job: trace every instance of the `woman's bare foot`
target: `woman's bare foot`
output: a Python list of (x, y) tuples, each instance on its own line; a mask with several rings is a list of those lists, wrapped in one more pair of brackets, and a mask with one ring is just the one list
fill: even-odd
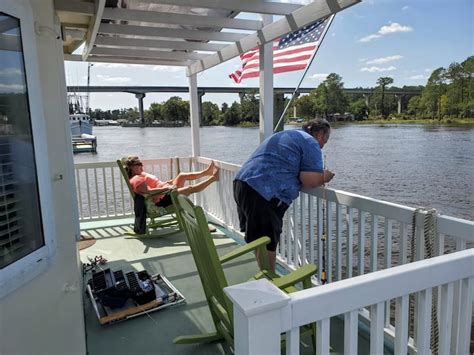
[(213, 161), (212, 160), (208, 167), (204, 170), (203, 169), (203, 174), (205, 175), (212, 176), (213, 174), (213, 173), (215, 166), (215, 162)]
[(220, 170), (217, 166), (213, 166), (212, 177), (216, 180), (214, 181), (218, 181), (219, 179), (219, 170)]

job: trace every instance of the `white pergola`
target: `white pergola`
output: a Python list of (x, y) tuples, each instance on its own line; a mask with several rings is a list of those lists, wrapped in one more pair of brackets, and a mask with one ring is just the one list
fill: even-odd
[[(199, 155), (199, 127), (197, 81), (196, 74), (236, 57), (245, 52), (256, 47), (260, 47), (260, 136), (262, 140), (273, 132), (273, 103), (272, 42), (277, 39), (291, 32), (353, 5), (362, 0), (316, 0), (305, 5), (293, 0), (284, 3), (280, 2), (259, 0), (81, 0), (55, 0), (55, 9), (60, 22), (65, 60), (77, 61), (182, 66), (186, 67), (186, 74), (189, 78), (190, 93), (191, 122), (193, 142), (193, 156)], [(261, 16), (246, 16), (260, 20), (235, 18), (241, 13), (257, 14)], [(83, 44), (82, 54), (72, 54)]]

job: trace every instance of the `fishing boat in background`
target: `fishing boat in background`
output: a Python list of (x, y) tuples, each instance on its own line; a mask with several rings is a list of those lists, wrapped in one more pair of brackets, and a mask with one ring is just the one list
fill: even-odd
[(73, 149), (73, 153), (88, 152), (97, 152), (97, 138), (93, 134), (93, 127), (94, 123), (92, 118), (88, 114), (82, 113), (85, 111), (79, 108), (82, 108), (80, 97), (76, 94), (68, 96), (70, 111), (78, 111), (78, 113), (71, 113), (69, 116), (69, 120)]

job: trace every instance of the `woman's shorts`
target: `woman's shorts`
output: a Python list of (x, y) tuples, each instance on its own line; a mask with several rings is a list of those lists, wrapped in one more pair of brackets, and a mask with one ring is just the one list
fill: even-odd
[(234, 196), (237, 206), (241, 232), (245, 232), (245, 240), (248, 243), (266, 235), (272, 240), (267, 246), (267, 250), (271, 251), (275, 251), (279, 242), (283, 224), (283, 218), (285, 213), (289, 206), (278, 199), (274, 198), (268, 201), (246, 183), (239, 180), (234, 180)]

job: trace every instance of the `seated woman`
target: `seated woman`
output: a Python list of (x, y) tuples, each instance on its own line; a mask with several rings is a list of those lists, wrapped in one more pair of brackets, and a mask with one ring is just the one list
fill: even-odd
[[(144, 172), (143, 165), (138, 156), (129, 156), (125, 163), (125, 169), (128, 175), (130, 183), (135, 193), (142, 195), (151, 195), (153, 203), (158, 207), (166, 207), (172, 204), (170, 195), (166, 193), (175, 188), (179, 194), (187, 195), (202, 191), (219, 178), (219, 170), (213, 160), (206, 169), (198, 172), (190, 172), (180, 173), (173, 179), (165, 182), (160, 180), (154, 175)], [(184, 186), (186, 181), (198, 179), (207, 176), (209, 177), (205, 180), (193, 185)]]

